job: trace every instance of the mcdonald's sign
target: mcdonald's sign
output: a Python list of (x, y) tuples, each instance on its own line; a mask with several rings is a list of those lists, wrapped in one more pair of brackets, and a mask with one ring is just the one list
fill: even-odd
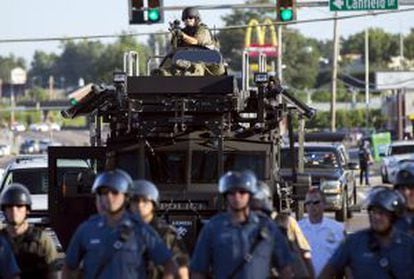
[[(249, 21), (245, 36), (245, 49), (249, 51), (251, 57), (258, 57), (260, 52), (265, 53), (269, 57), (277, 57), (277, 37), (275, 27), (271, 19), (267, 18), (263, 21), (264, 26), (260, 26), (258, 21), (255, 18)], [(253, 44), (251, 41), (253, 28), (256, 32), (257, 42)], [(267, 30), (271, 31), (270, 32), (270, 42), (266, 42), (266, 38)]]

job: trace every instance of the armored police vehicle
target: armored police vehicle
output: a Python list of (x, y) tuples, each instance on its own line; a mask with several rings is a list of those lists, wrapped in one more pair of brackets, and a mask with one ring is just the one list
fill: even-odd
[[(125, 73), (115, 73), (113, 86), (91, 86), (72, 95), (74, 105), (61, 113), (66, 117), (72, 118), (83, 114), (90, 118), (91, 147), (50, 147), (48, 151), (49, 161), (49, 206), (52, 224), (65, 248), (78, 224), (96, 211), (90, 189), (95, 174), (105, 169), (121, 168), (127, 171), (134, 179), (143, 178), (153, 181), (161, 191), (161, 213), (178, 231), (191, 249), (203, 222), (223, 207), (223, 199), (218, 195), (217, 180), (225, 171), (250, 169), (269, 184), (274, 193), (275, 205), (278, 209), (289, 209), (293, 204), (293, 189), (281, 180), (278, 173), (279, 165), (278, 150), (280, 141), (279, 122), (295, 109), (304, 117), (311, 117), (315, 112), (279, 87), (270, 92), (266, 92), (267, 73), (255, 74), (257, 88), (248, 92), (239, 90), (234, 77), (227, 75), (220, 52), (198, 48), (194, 49), (178, 49), (166, 57), (161, 68), (149, 76), (137, 75), (130, 70), (139, 64), (134, 53), (125, 54)], [(62, 181), (58, 179), (60, 160), (87, 160), (93, 168), (76, 173), (64, 173)], [(104, 139), (102, 123), (109, 126), (109, 132)]]

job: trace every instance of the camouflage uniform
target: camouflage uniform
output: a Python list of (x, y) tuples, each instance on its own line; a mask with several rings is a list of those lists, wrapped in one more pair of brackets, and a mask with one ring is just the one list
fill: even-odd
[[(169, 225), (164, 221), (160, 219), (155, 217), (149, 224), (156, 230), (163, 240), (168, 248), (173, 254), (173, 258), (179, 267), (188, 266), (189, 262), (189, 258), (187, 250), (183, 241), (178, 236), (176, 232), (175, 228)], [(157, 278), (162, 278), (163, 274), (163, 270), (162, 266), (155, 267), (152, 262), (148, 261), (148, 278), (156, 279)]]
[[(180, 30), (186, 34), (197, 39), (198, 43), (198, 47), (199, 46), (205, 47), (209, 49), (213, 49), (216, 47), (216, 43), (210, 31), (206, 25), (202, 23), (201, 23), (194, 27), (188, 26)], [(181, 47), (187, 47), (187, 46), (191, 47), (193, 45), (189, 45), (182, 41), (180, 41), (178, 46)]]
[(28, 230), (24, 234), (14, 237), (10, 236), (5, 228), (1, 230), (1, 234), (6, 238), (11, 245), (18, 264), (22, 272), (21, 274), (21, 278), (50, 278), (50, 274), (56, 271), (56, 264), (58, 255), (54, 244), (51, 238), (42, 230), (33, 226), (29, 226)]

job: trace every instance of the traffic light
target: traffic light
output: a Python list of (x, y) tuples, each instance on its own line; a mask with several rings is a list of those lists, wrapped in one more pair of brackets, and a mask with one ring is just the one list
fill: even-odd
[(144, 0), (129, 0), (129, 23), (132, 24), (142, 24), (146, 23), (146, 21), (144, 15)]
[(277, 0), (277, 17), (279, 21), (284, 22), (292, 21), (296, 19), (296, 0)]
[(164, 1), (160, 0), (148, 0), (148, 23), (162, 23), (163, 21), (163, 12), (161, 8), (163, 3), (162, 2)]
[(146, 24), (163, 23), (163, 12), (162, 8), (163, 4), (163, 0), (129, 0), (129, 9), (130, 21), (129, 19), (130, 24)]

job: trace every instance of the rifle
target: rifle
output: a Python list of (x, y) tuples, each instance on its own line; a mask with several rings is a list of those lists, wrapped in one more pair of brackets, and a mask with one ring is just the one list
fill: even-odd
[(178, 47), (179, 44), (180, 46), (180, 42), (182, 39), (182, 31), (180, 25), (180, 21), (177, 19), (172, 22), (169, 23), (170, 26), (168, 30), (169, 30), (172, 35), (171, 43), (174, 49)]

